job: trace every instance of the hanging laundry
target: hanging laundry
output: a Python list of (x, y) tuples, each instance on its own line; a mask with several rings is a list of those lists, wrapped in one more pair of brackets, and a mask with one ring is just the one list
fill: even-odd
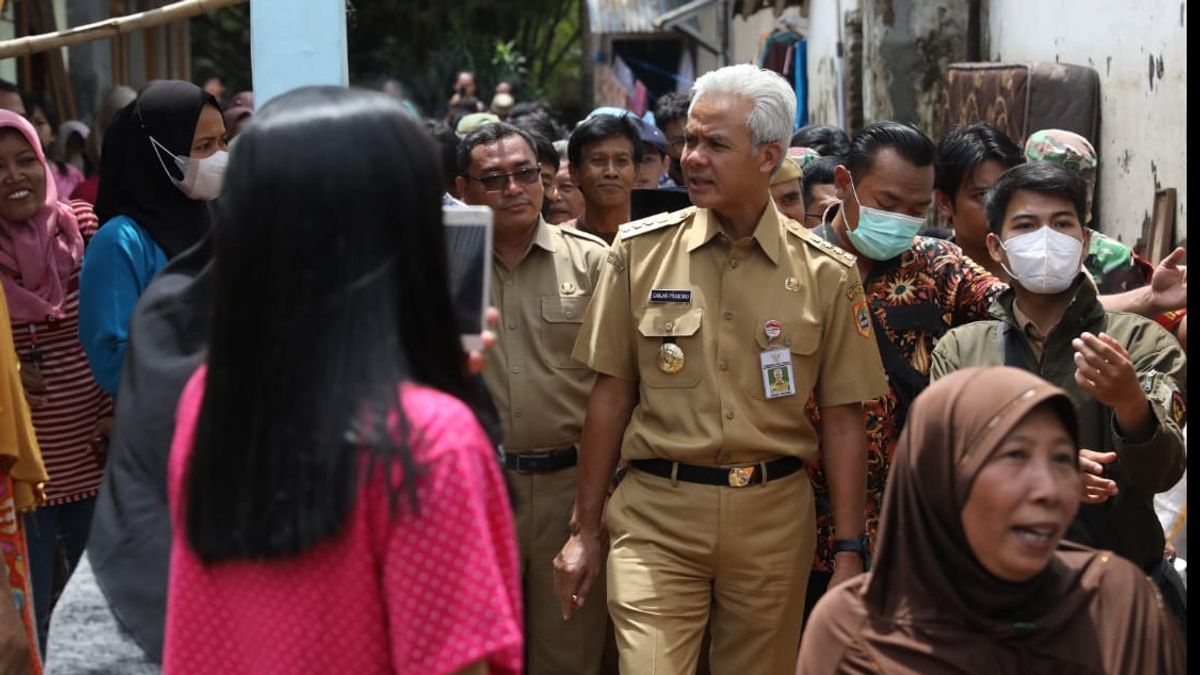
[(632, 94), (629, 103), (629, 109), (640, 117), (647, 111), (649, 94), (647, 87), (640, 79), (636, 79), (634, 83)]

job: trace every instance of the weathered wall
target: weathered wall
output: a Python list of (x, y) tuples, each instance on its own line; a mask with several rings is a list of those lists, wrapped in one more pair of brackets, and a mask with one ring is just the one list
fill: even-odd
[(1186, 0), (1132, 3), (1127, 0), (1041, 0), (1035, 4), (1022, 0), (990, 0), (985, 12), (983, 36), (987, 56), (992, 60), (1062, 62), (1092, 66), (1099, 74), (1101, 85), (1100, 174), (1101, 230), (1133, 246), (1140, 239), (1152, 211), (1154, 190), (1173, 186), (1178, 190), (1176, 240), (1186, 241), (1187, 203)]
[(896, 119), (915, 123), (927, 131), (941, 129), (944, 115), (944, 82), (948, 63), (966, 59), (969, 3), (959, 0), (866, 0), (863, 15), (864, 68), (863, 81), (864, 116), (868, 120)]
[[(838, 14), (838, 3), (826, 0), (821, 2), (813, 2), (809, 8), (808, 57), (809, 110), (811, 124), (838, 124), (837, 106), (836, 53), (839, 23), (842, 19)], [(844, 0), (840, 3), (842, 13), (860, 8), (859, 0)]]
[[(700, 32), (709, 37), (715, 43), (719, 44), (717, 13), (715, 8), (697, 13)], [(696, 46), (695, 59), (696, 76), (698, 77), (704, 73), (715, 69), (719, 66), (718, 57), (706, 49)]]

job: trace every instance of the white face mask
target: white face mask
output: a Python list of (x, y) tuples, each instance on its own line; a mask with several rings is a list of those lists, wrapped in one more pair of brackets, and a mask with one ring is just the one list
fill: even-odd
[(1083, 242), (1046, 225), (1035, 231), (1019, 235), (1001, 243), (1001, 247), (1007, 252), (1010, 267), (1004, 266), (1005, 270), (1027, 290), (1041, 294), (1055, 294), (1066, 290), (1073, 282), (1080, 271), (1083, 259)]
[[(228, 160), (228, 151), (219, 150), (207, 158), (199, 159), (175, 155), (155, 139), (150, 137), (151, 142), (156, 148), (156, 154), (170, 180), (188, 197), (195, 200), (210, 201), (216, 199), (220, 194), (222, 188), (224, 175)], [(166, 167), (159, 150), (172, 158), (183, 175), (183, 180), (176, 179)]]

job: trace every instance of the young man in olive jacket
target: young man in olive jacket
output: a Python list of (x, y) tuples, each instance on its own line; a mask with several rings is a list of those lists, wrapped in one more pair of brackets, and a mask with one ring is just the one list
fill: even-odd
[(1000, 295), (990, 310), (993, 320), (976, 322), (949, 331), (932, 354), (931, 380), (961, 368), (1004, 364), (1024, 368), (1067, 390), (1074, 398), (1079, 419), (1085, 502), (1067, 535), (1069, 539), (1118, 553), (1160, 580), (1164, 574), (1164, 534), (1153, 507), (1153, 495), (1171, 488), (1185, 472), (1186, 460), (1181, 428), (1186, 418), (1186, 358), (1177, 341), (1155, 322), (1133, 314), (1106, 311), (1099, 302), (1096, 288), (1081, 267), (1088, 248), (1088, 233), (1083, 227), (1087, 190), (1082, 180), (1062, 168), (1044, 163), (1030, 163), (1006, 170), (989, 193), (986, 206), (990, 232), (986, 239), (990, 256), (1013, 276), (1012, 286)]

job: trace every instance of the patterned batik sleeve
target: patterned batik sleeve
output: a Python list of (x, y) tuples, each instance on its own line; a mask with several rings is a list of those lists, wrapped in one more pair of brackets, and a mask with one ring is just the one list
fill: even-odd
[(968, 257), (957, 250), (953, 260), (948, 261), (952, 273), (945, 276), (948, 285), (954, 287), (946, 290), (953, 292), (954, 302), (954, 314), (952, 327), (988, 318), (990, 307), (997, 296), (1006, 289), (1007, 285)]

